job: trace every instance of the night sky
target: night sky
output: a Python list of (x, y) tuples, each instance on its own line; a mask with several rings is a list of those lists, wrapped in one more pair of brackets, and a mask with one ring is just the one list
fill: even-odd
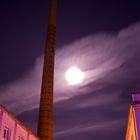
[[(131, 93), (138, 91), (140, 91), (140, 16), (140, 2), (133, 0), (74, 0), (58, 0), (57, 34), (56, 43), (55, 68), (54, 99), (54, 140), (100, 140), (104, 139), (113, 140), (124, 140), (126, 131), (129, 107), (131, 100)], [(40, 90), (42, 72), (43, 56), (50, 4), (49, 0), (12, 0), (14, 1), (6, 0), (0, 2), (0, 104), (4, 105), (7, 109), (15, 115), (36, 133)], [(85, 80), (80, 84), (76, 86), (71, 86), (67, 84), (64, 78), (64, 75), (67, 69), (72, 66), (78, 66), (87, 75)]]

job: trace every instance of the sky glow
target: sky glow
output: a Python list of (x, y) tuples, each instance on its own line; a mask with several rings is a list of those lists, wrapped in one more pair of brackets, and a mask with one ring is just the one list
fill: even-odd
[(69, 85), (76, 85), (80, 83), (84, 80), (85, 76), (85, 74), (77, 67), (75, 66), (70, 68), (66, 71), (65, 76), (65, 78)]
[[(108, 140), (112, 140), (120, 131), (120, 129), (126, 129), (126, 121), (128, 114), (127, 110), (130, 103), (128, 101), (131, 97), (127, 94), (133, 91), (140, 91), (140, 70), (139, 66), (140, 58), (139, 51), (140, 53), (140, 22), (139, 22), (121, 30), (116, 34), (101, 33), (87, 36), (62, 47), (61, 49), (56, 46), (54, 77), (54, 106), (55, 110), (54, 113), (55, 119), (54, 136), (65, 140), (67, 136), (71, 139), (75, 139), (75, 135), (81, 136), (78, 140), (86, 139), (91, 140), (96, 137), (95, 139), (100, 139), (101, 134), (104, 135), (104, 130), (108, 132), (108, 137), (113, 136)], [(24, 115), (28, 120), (27, 124), (29, 124), (35, 130), (37, 119), (33, 116), (37, 116), (38, 111), (39, 99), (41, 88), (41, 83), (43, 64), (43, 55), (42, 55), (36, 59), (35, 65), (16, 80), (0, 86), (0, 94), (1, 92), (0, 100), (1, 104), (7, 107), (7, 109), (11, 112), (24, 119)], [(83, 71), (86, 77), (82, 82), (74, 86), (70, 86), (66, 81), (65, 77), (65, 73), (74, 68), (71, 66), (75, 66)], [(87, 136), (91, 137), (92, 139), (88, 139)]]
[[(85, 37), (70, 44), (65, 46), (61, 49), (56, 50), (55, 64), (54, 79), (54, 103), (70, 99), (78, 95), (82, 95), (87, 94), (91, 92), (94, 93), (98, 90), (103, 89), (109, 86), (105, 83), (115, 83), (122, 84), (126, 83), (132, 79), (134, 80), (138, 78), (138, 73), (135, 78), (135, 70), (139, 65), (139, 59), (134, 59), (136, 56), (139, 57), (139, 47), (140, 42), (139, 38), (140, 32), (139, 27), (140, 29), (140, 23), (132, 25), (127, 28), (123, 29), (116, 35), (102, 34), (98, 34)], [(1, 103), (14, 113), (18, 114), (26, 110), (30, 110), (34, 108), (38, 107), (41, 86), (41, 82), (43, 63), (43, 55), (36, 59), (36, 62), (33, 68), (26, 72), (16, 80), (6, 84), (0, 86), (1, 97), (0, 99)], [(64, 75), (68, 68), (74, 65), (84, 70), (86, 77), (80, 84), (78, 84), (75, 86), (71, 86), (67, 84)], [(131, 68), (127, 68), (121, 71), (120, 67), (125, 64), (129, 62), (128, 60), (137, 60), (135, 67), (132, 67), (132, 64), (130, 64)], [(116, 101), (121, 93), (120, 88), (119, 87), (112, 92), (118, 92), (117, 94), (113, 94), (113, 97)], [(96, 103), (92, 98), (91, 103), (89, 101), (84, 104), (78, 104), (77, 108), (90, 105), (91, 104)], [(104, 99), (101, 103), (103, 104), (106, 102), (105, 97), (101, 97)], [(137, 87), (133, 87), (132, 86), (133, 90), (138, 89)], [(130, 74), (126, 76), (125, 72), (126, 72), (126, 71)], [(6, 98), (11, 96), (12, 94), (12, 98)], [(98, 101), (96, 105), (100, 103)], [(122, 81), (127, 80), (127, 82)], [(23, 96), (26, 94), (27, 96)], [(110, 101), (112, 102), (112, 98)]]
[[(129, 0), (125, 1), (119, 0), (108, 1), (92, 0), (58, 0), (56, 36), (55, 45), (55, 58), (54, 81), (54, 108), (53, 112), (54, 126), (53, 130), (54, 140), (101, 140), (105, 139), (110, 140), (124, 140), (127, 126), (129, 109), (131, 102), (131, 93), (140, 91), (140, 5), (140, 1), (135, 1)], [(0, 1), (0, 15), (1, 19), (0, 26), (0, 37), (1, 35), (0, 45), (0, 104), (4, 106), (30, 128), (36, 132), (38, 119), (38, 111), (41, 88), (45, 46), (46, 38), (46, 33), (48, 26), (48, 18), (51, 0), (31, 1), (26, 0), (22, 1), (3, 1)], [(66, 81), (65, 76), (66, 72), (74, 66), (84, 72), (85, 77), (81, 82), (75, 85), (71, 85)]]

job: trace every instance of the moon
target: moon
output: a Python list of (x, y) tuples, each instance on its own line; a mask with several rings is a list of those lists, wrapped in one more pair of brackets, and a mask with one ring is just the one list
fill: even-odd
[(71, 67), (67, 70), (65, 74), (65, 78), (69, 85), (76, 85), (82, 83), (85, 77), (84, 71), (83, 73), (78, 67), (74, 66), (72, 67)]

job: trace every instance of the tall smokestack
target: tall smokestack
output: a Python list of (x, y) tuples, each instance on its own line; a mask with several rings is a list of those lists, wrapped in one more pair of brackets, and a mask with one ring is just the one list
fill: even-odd
[(53, 88), (54, 70), (54, 57), (55, 45), (56, 27), (56, 8), (57, 4), (56, 0), (51, 0), (51, 6), (49, 19), (47, 35), (45, 47), (44, 62), (43, 70), (42, 83), (41, 92), (40, 103), (39, 112), (38, 129), (38, 137), (42, 140), (50, 140), (54, 139), (52, 138), (53, 120)]

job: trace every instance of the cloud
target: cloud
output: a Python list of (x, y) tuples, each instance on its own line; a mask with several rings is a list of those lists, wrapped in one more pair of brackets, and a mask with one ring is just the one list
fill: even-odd
[[(140, 88), (139, 84), (140, 80), (139, 71), (140, 73), (140, 68), (139, 64), (140, 58), (139, 51), (140, 53), (140, 38), (139, 40), (140, 32), (140, 23), (137, 23), (126, 28), (122, 30), (116, 34), (102, 33), (90, 35), (74, 42), (57, 49), (55, 59), (55, 69), (54, 100), (55, 102), (64, 101), (80, 95), (91, 93), (95, 93), (103, 89), (108, 89), (110, 86), (117, 90), (112, 96), (112, 98), (118, 100), (122, 94), (122, 90), (128, 88), (127, 92), (134, 90), (139, 90)], [(22, 75), (15, 81), (0, 86), (0, 102), (8, 108), (13, 112), (18, 114), (18, 113), (38, 107), (41, 83), (42, 68), (43, 60), (43, 55), (36, 59), (36, 63), (34, 67)], [(86, 73), (86, 78), (84, 82), (77, 86), (69, 86), (66, 82), (64, 78), (64, 74), (66, 70), (70, 67), (75, 65), (82, 69)], [(97, 103), (90, 101), (76, 107), (83, 107), (96, 105), (100, 102), (105, 104), (109, 99), (104, 98), (100, 99), (100, 97)]]
[[(84, 133), (86, 132), (90, 132), (90, 131), (94, 133), (98, 131), (105, 130), (107, 128), (111, 127), (115, 125), (115, 126), (119, 126), (122, 122), (122, 120), (117, 120), (113, 121), (110, 121), (102, 123), (94, 124), (90, 123), (77, 126), (70, 128), (72, 129), (68, 129), (61, 131), (55, 132), (54, 135), (56, 137), (63, 135), (61, 136), (67, 136), (76, 134), (80, 133), (80, 134), (84, 132)], [(109, 131), (113, 131), (117, 129), (118, 128), (115, 128), (111, 130)]]
[(33, 67), (33, 69), (26, 72), (22, 75), (17, 80), (7, 84), (0, 87), (0, 100), (1, 104), (6, 106), (9, 110), (16, 114), (17, 114), (26, 110), (38, 107), (39, 97), (40, 90), (41, 84), (41, 73), (42, 67), (41, 69), (42, 64), (41, 63), (43, 62), (40, 62), (40, 58), (38, 59), (37, 59), (35, 67)]

